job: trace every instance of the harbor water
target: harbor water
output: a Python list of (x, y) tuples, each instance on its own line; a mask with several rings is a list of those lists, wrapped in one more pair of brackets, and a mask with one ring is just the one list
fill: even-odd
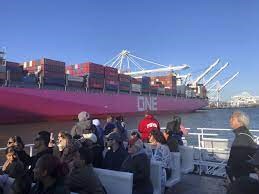
[[(76, 121), (63, 121), (61, 122), (47, 122), (18, 124), (0, 125), (0, 146), (5, 147), (8, 137), (16, 135), (21, 136), (23, 139), (25, 144), (33, 143), (33, 139), (37, 132), (43, 130), (48, 130), (54, 132), (56, 137), (59, 130), (70, 131), (72, 127)], [(229, 118), (232, 112), (238, 109), (210, 109), (208, 110), (199, 110), (195, 112), (186, 114), (180, 114), (183, 123), (185, 127), (191, 128), (191, 132), (197, 132), (196, 128), (202, 127), (213, 128), (229, 128)], [(250, 128), (259, 129), (259, 108), (241, 108), (240, 110), (248, 114), (250, 118)], [(129, 117), (125, 117), (125, 121), (127, 125), (127, 129), (136, 129), (140, 120), (142, 119), (144, 115), (134, 115)], [(171, 120), (173, 114), (157, 114), (155, 116), (160, 123), (161, 127), (165, 127), (167, 122)], [(223, 132), (222, 136), (225, 138), (231, 138), (232, 133)], [(104, 120), (102, 122), (104, 125)]]

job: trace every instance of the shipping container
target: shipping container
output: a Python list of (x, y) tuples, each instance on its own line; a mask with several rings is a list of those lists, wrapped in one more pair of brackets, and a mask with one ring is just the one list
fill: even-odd
[(158, 87), (154, 86), (151, 86), (150, 91), (150, 93), (155, 94), (159, 93), (158, 92)]
[(141, 85), (140, 84), (136, 84), (132, 83), (131, 86), (131, 91), (134, 92), (141, 92)]
[(84, 77), (82, 77), (78, 76), (66, 75), (68, 81), (79, 82), (84, 82)]
[(84, 82), (73, 81), (67, 80), (66, 85), (66, 86), (71, 87), (80, 88), (84, 88), (85, 85)]
[(107, 84), (106, 82), (105, 86), (105, 90), (109, 90), (116, 91), (118, 90), (118, 85), (111, 84)]
[(165, 88), (158, 87), (160, 88), (157, 89), (158, 93), (159, 94), (165, 94)]
[(126, 82), (130, 83), (131, 81), (131, 76), (123, 74), (119, 74), (118, 80), (121, 82)]
[(6, 80), (6, 72), (0, 72), (0, 80)]
[(6, 66), (2, 65), (0, 65), (0, 73), (6, 73)]
[(117, 77), (118, 80), (118, 69), (116, 68), (105, 66), (105, 77)]
[(37, 83), (37, 79), (35, 75), (34, 76), (32, 75), (28, 76), (24, 76), (22, 80), (24, 83)]
[(135, 78), (131, 78), (131, 83), (134, 84), (139, 84), (140, 86), (141, 82), (141, 81)]
[(151, 85), (160, 85), (168, 88), (175, 89), (176, 89), (176, 76), (174, 75), (166, 75), (168, 76), (163, 76), (151, 77)]
[(89, 89), (93, 88), (94, 89), (103, 89), (104, 87), (104, 79), (99, 79), (88, 77), (86, 79), (86, 85)]
[(65, 79), (60, 78), (56, 78), (44, 77), (43, 80), (43, 84), (46, 85), (52, 85), (50, 84), (61, 86), (65, 86)]

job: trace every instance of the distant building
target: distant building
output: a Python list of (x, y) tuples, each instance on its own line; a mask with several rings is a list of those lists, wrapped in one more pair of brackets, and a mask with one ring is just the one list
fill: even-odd
[(244, 92), (239, 95), (233, 96), (231, 98), (230, 103), (232, 107), (244, 107), (255, 106), (259, 104), (259, 96), (253, 96), (247, 92)]

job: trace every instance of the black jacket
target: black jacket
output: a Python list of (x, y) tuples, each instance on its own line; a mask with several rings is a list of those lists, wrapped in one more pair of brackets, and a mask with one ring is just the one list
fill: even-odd
[(151, 193), (153, 193), (152, 184), (150, 180), (150, 161), (144, 151), (141, 152), (131, 156), (128, 156), (122, 165), (121, 170), (124, 171), (133, 173), (133, 193), (146, 193), (151, 190), (150, 194)]
[(103, 168), (106, 169), (115, 170), (119, 171), (123, 162), (128, 155), (127, 151), (121, 146), (120, 147), (120, 148), (114, 152), (111, 150), (110, 150), (107, 152), (103, 161)]
[(178, 139), (173, 137), (174, 136), (169, 136), (166, 142), (167, 146), (168, 145), (170, 152), (179, 152), (178, 141)]
[(253, 141), (253, 137), (249, 131), (246, 127), (240, 127), (234, 130), (235, 136), (235, 138), (231, 147), (229, 159), (227, 165), (227, 172), (230, 177), (230, 178), (234, 176), (236, 178), (238, 178), (242, 176), (248, 176), (250, 172), (250, 170), (249, 166), (246, 161), (250, 159), (255, 153), (257, 146), (255, 142)]

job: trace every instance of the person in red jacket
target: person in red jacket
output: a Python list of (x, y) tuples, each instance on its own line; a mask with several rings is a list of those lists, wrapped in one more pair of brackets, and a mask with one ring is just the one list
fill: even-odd
[(160, 126), (158, 121), (154, 118), (154, 116), (148, 113), (146, 113), (145, 116), (145, 118), (141, 120), (138, 126), (138, 129), (142, 136), (142, 141), (144, 142), (148, 142), (150, 132), (155, 129), (156, 129), (160, 130)]

